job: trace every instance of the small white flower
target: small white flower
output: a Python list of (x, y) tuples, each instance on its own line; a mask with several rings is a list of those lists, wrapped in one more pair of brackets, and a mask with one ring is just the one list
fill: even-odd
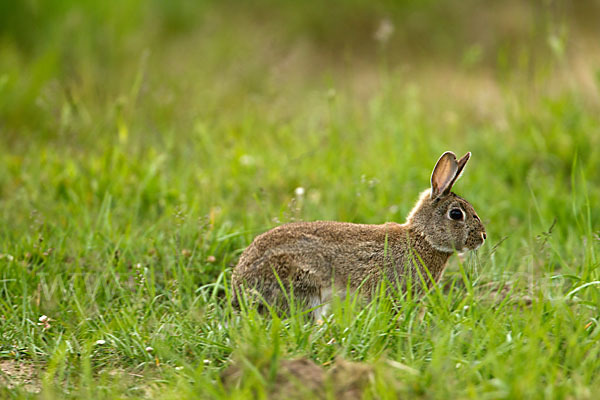
[(381, 20), (379, 25), (377, 29), (374, 34), (374, 39), (382, 43), (386, 43), (394, 32), (395, 28), (393, 24), (390, 19), (386, 18)]
[(251, 166), (255, 164), (255, 158), (252, 156), (247, 154), (243, 154), (245, 155), (240, 156), (239, 161), (241, 165), (246, 166)]
[(41, 315), (43, 316), (39, 317), (37, 325), (42, 327), (44, 331), (45, 331), (51, 328), (51, 324), (50, 323), (51, 319), (47, 316), (45, 315)]
[(297, 187), (294, 192), (296, 196), (301, 197), (304, 195), (305, 191), (306, 190), (302, 187)]
[(175, 370), (179, 371), (184, 369), (184, 367), (182, 366), (178, 366), (174, 368), (176, 369)]
[(203, 361), (204, 365), (209, 365), (211, 361), (208, 359), (204, 359)]
[(152, 347), (148, 346), (145, 348), (145, 351), (149, 352), (147, 353), (152, 353), (154, 350)]
[(106, 344), (106, 341), (102, 339), (100, 339), (96, 341), (95, 344), (96, 345), (102, 345)]

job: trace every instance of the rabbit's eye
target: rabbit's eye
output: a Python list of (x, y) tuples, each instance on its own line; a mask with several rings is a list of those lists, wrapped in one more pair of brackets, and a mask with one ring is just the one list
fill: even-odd
[(457, 208), (454, 208), (449, 211), (449, 217), (453, 220), (457, 220), (455, 221), (461, 220), (464, 218), (464, 214), (463, 211)]

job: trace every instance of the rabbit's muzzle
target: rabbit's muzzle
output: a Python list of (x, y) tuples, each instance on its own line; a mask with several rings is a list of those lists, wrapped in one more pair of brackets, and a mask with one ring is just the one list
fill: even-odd
[(462, 251), (475, 250), (484, 244), (487, 237), (486, 233), (485, 228), (481, 222), (476, 219), (471, 223), (467, 231), (467, 233)]
[(478, 235), (475, 231), (473, 234), (469, 235), (469, 239), (467, 241), (465, 250), (475, 250), (482, 246), (484, 243), (487, 237), (486, 233), (483, 227), (481, 227), (481, 229)]

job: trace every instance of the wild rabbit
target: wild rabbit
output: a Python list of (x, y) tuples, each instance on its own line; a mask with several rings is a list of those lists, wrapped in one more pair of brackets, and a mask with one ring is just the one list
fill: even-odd
[[(436, 163), (431, 176), (431, 188), (424, 191), (403, 224), (391, 222), (380, 225), (373, 225), (326, 221), (289, 223), (275, 228), (258, 236), (242, 254), (232, 276), (233, 306), (238, 306), (242, 292), (276, 307), (286, 309), (287, 299), (293, 293), (294, 301), (311, 308), (328, 302), (335, 292), (343, 297), (348, 289), (352, 291), (358, 290), (368, 299), (384, 278), (399, 290), (404, 290), (409, 279), (413, 288), (422, 286), (423, 281), (428, 287), (439, 279), (450, 255), (455, 251), (474, 250), (481, 246), (486, 238), (485, 228), (471, 204), (451, 191), (452, 187), (460, 176), (471, 154), (467, 153), (458, 160), (453, 152), (445, 152)], [(324, 308), (319, 307), (312, 313), (318, 319)]]

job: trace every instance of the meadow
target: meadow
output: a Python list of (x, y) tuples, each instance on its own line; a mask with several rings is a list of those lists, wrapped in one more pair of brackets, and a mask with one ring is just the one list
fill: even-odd
[[(103, 1), (0, 2), (0, 398), (359, 398), (594, 399), (600, 391), (600, 55), (598, 2), (404, 1), (337, 1), (327, 7), (316, 1), (194, 2), (125, 0), (114, 6)], [(229, 305), (231, 272), (240, 254), (257, 234), (289, 221), (335, 220), (364, 223), (403, 222), (421, 191), (428, 187), (432, 166), (445, 150), (473, 155), (454, 191), (472, 202), (486, 227), (488, 239), (479, 251), (452, 256), (441, 282), (422, 297), (376, 298), (370, 305), (352, 297), (334, 302), (331, 315), (318, 325), (299, 309), (286, 316), (262, 315), (253, 310), (233, 311)]]

